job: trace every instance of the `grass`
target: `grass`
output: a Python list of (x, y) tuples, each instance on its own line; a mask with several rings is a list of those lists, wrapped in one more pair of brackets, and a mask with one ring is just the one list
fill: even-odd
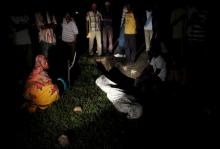
[[(105, 93), (100, 90), (95, 84), (96, 78), (100, 75), (96, 68), (95, 64), (85, 57), (80, 61), (81, 73), (70, 90), (65, 93), (59, 100), (50, 107), (44, 111), (39, 111), (33, 114), (24, 113), (20, 111), (17, 117), (16, 147), (24, 149), (28, 148), (35, 149), (42, 149), (51, 148), (56, 149), (63, 148), (58, 142), (57, 140), (60, 135), (64, 134), (68, 136), (71, 144), (65, 148), (89, 149), (90, 148), (102, 149), (115, 148), (129, 148), (135, 145), (136, 149), (138, 143), (140, 146), (140, 137), (137, 137), (141, 130), (142, 123), (138, 120), (127, 120), (125, 115), (118, 112), (108, 100)], [(74, 112), (73, 110), (75, 106), (79, 106), (82, 108), (82, 112)]]
[[(143, 149), (159, 145), (164, 146), (168, 145), (173, 145), (174, 142), (180, 145), (187, 143), (181, 139), (184, 135), (193, 140), (195, 137), (192, 133), (199, 134), (203, 133), (202, 129), (198, 129), (202, 119), (204, 123), (206, 119), (202, 117), (202, 114), (196, 114), (200, 111), (194, 107), (192, 102), (184, 90), (174, 96), (166, 94), (167, 97), (162, 97), (158, 96), (152, 97), (147, 96), (144, 105), (144, 114), (139, 120), (128, 120), (125, 115), (117, 111), (107, 98), (105, 93), (100, 90), (95, 84), (95, 80), (100, 74), (93, 60), (83, 57), (80, 61), (80, 65), (81, 73), (74, 82), (72, 88), (68, 91), (56, 102), (50, 107), (44, 111), (39, 111), (33, 114), (28, 114), (18, 109), (17, 115), (16, 144), (16, 148), (27, 149), (60, 149), (64, 148), (77, 149), (126, 149), (130, 148), (134, 149)], [(57, 141), (62, 134), (67, 135), (70, 140), (70, 145), (63, 147)], [(73, 110), (75, 106), (79, 106), (82, 108), (82, 112), (74, 112)], [(167, 90), (172, 90), (172, 88), (168, 88)]]

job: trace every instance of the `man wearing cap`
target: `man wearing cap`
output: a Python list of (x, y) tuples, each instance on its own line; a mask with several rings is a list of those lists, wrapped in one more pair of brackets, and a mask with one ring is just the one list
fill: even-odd
[(91, 8), (93, 9), (87, 13), (86, 20), (87, 37), (88, 39), (89, 37), (89, 55), (94, 55), (93, 50), (94, 40), (96, 37), (97, 44), (97, 48), (96, 53), (100, 56), (102, 55), (102, 51), (101, 34), (101, 28), (102, 14), (98, 11), (97, 10), (97, 5), (94, 3), (93, 3)]

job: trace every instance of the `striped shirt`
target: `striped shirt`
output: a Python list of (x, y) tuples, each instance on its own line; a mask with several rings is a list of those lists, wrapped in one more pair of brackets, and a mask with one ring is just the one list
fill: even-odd
[(46, 19), (44, 20), (40, 19), (44, 17), (42, 15), (41, 13), (36, 13), (35, 16), (36, 21), (36, 25), (39, 31), (39, 39), (40, 43), (42, 41), (47, 43), (54, 44), (56, 43), (56, 36), (54, 32), (53, 28), (49, 28), (43, 29), (41, 27), (47, 24), (54, 23), (52, 24), (57, 24), (55, 16), (50, 16), (48, 12), (46, 14)]
[(102, 18), (102, 14), (99, 12), (97, 11), (95, 14), (93, 11), (89, 11), (87, 14), (86, 20), (89, 22), (89, 31), (100, 31), (101, 29), (101, 21), (103, 20)]
[(78, 29), (76, 25), (75, 21), (70, 21), (68, 24), (65, 18), (64, 20), (63, 18), (62, 29), (63, 27), (62, 32), (62, 40), (65, 42), (74, 42), (76, 40), (76, 36), (78, 33)]
[(188, 28), (188, 38), (190, 41), (205, 42), (207, 39), (207, 25), (208, 15), (208, 11), (202, 10), (198, 10), (200, 11), (194, 12), (194, 13), (190, 19), (189, 25)]

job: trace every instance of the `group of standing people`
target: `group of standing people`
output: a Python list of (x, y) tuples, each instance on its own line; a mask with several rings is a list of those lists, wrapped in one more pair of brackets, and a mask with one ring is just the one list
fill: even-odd
[[(107, 1), (105, 3), (105, 11), (102, 12), (104, 13), (100, 13), (97, 9), (97, 6), (94, 2), (91, 7), (91, 11), (88, 12), (86, 18), (86, 24), (87, 38), (89, 38), (89, 55), (94, 55), (94, 51), (100, 56), (103, 54), (112, 54), (113, 52), (113, 35), (112, 18), (111, 3)], [(97, 50), (94, 50), (93, 48), (94, 44), (94, 40), (96, 37), (97, 45)], [(103, 44), (102, 46), (102, 42), (103, 40)], [(102, 49), (103, 46), (103, 51)]]
[[(86, 19), (87, 25), (86, 23), (87, 29), (87, 36), (89, 39), (89, 55), (94, 55), (94, 50), (93, 47), (94, 43), (94, 39), (96, 38), (97, 44), (97, 50), (95, 50), (95, 51), (99, 56), (104, 55), (112, 55), (113, 53), (113, 35), (112, 18), (111, 5), (109, 1), (105, 2), (105, 12), (104, 10), (102, 14), (97, 10), (97, 6), (94, 2), (91, 7), (92, 10), (87, 13)], [(122, 18), (120, 26), (120, 36), (118, 40), (119, 40), (119, 48), (120, 48), (119, 52), (114, 54), (115, 57), (126, 57), (127, 61), (129, 62), (133, 62), (135, 61), (136, 53), (136, 35), (137, 31), (136, 26), (136, 18), (131, 8), (131, 5), (128, 4), (124, 6), (123, 11)], [(125, 54), (124, 56), (123, 50), (125, 50)]]

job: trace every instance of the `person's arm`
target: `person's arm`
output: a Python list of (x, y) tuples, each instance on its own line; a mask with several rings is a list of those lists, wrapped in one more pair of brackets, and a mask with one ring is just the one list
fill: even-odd
[(132, 12), (134, 16), (136, 27), (136, 34), (139, 32), (140, 28), (139, 22), (138, 18), (136, 14), (133, 13), (135, 12)]
[(101, 13), (99, 13), (100, 15), (100, 30), (102, 30), (103, 26), (103, 22), (104, 20)]
[(90, 33), (89, 32), (89, 13), (88, 11), (86, 18), (86, 34)]
[(89, 31), (88, 26), (88, 21), (86, 19), (86, 34), (88, 34), (88, 29)]
[(162, 57), (158, 57), (155, 62), (156, 70), (157, 71), (154, 71), (153, 75), (157, 76), (165, 66), (166, 64), (163, 58)]
[(77, 38), (78, 32), (78, 28), (76, 24), (74, 18), (73, 20), (73, 30), (75, 38), (75, 43)]
[[(55, 28), (57, 24), (55, 16), (53, 14), (52, 18), (52, 21), (49, 21), (49, 23), (41, 25), (41, 27), (40, 25), (41, 29), (49, 29), (50, 28), (54, 29)], [(48, 17), (50, 16), (46, 16)], [(50, 18), (46, 18), (48, 19)]]

